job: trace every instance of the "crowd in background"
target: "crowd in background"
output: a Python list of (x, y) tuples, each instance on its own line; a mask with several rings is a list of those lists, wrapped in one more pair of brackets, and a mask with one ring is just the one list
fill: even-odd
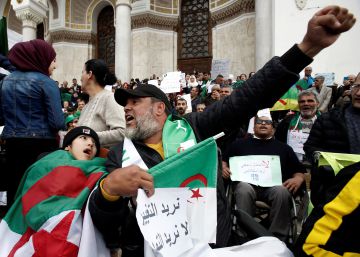
[[(239, 99), (245, 99), (254, 90), (263, 93), (267, 85), (263, 85), (264, 72), (238, 75), (235, 81), (220, 74), (212, 74), (205, 72), (186, 74), (179, 92), (167, 94), (166, 99), (162, 98), (163, 93), (155, 86), (147, 83), (151, 80), (160, 80), (155, 74), (141, 81), (137, 78), (127, 82), (118, 81), (115, 75), (110, 72), (105, 62), (101, 60), (91, 59), (84, 63), (80, 81), (81, 85), (75, 77), (70, 85), (66, 80), (60, 83), (49, 78), (56, 67), (56, 54), (51, 45), (40, 39), (16, 44), (10, 51), (7, 59), (2, 57), (2, 66), (12, 73), (1, 78), (1, 98), (0, 119), (5, 126), (1, 136), (6, 148), (6, 169), (13, 171), (5, 173), (2, 185), (8, 189), (8, 204), (12, 203), (19, 183), (27, 168), (38, 160), (41, 154), (70, 146), (62, 144), (66, 135), (79, 126), (89, 127), (97, 133), (96, 141), (102, 148), (109, 149), (122, 143), (125, 136), (130, 137), (137, 133), (143, 137), (132, 137), (134, 142), (151, 137), (146, 133), (153, 129), (152, 119), (154, 103), (162, 102), (165, 106), (162, 115), (166, 119), (168, 112), (180, 120), (190, 117), (189, 112), (205, 112), (200, 116), (215, 119), (213, 115), (221, 113), (217, 119), (229, 125), (231, 133), (218, 142), (223, 155), (221, 168), (223, 181), (233, 187), (236, 200), (235, 205), (250, 215), (254, 216), (253, 203), (257, 197), (265, 199), (271, 204), (270, 216), (271, 222), (269, 229), (275, 236), (287, 243), (288, 226), (287, 222), (289, 205), (288, 200), (297, 193), (300, 188), (305, 187), (305, 174), (310, 168), (314, 177), (312, 183), (312, 199), (316, 207), (328, 201), (326, 193), (331, 189), (337, 177), (331, 172), (325, 176), (317, 167), (318, 153), (323, 151), (359, 155), (360, 151), (360, 74), (356, 76), (351, 74), (345, 77), (341, 86), (326, 85), (324, 76), (312, 76), (312, 68), (308, 65), (304, 71), (304, 77), (297, 82), (305, 86), (299, 92), (297, 99), (299, 109), (273, 113), (274, 119), (268, 114), (258, 113), (252, 121), (232, 121), (242, 125), (233, 129), (231, 122), (232, 116), (221, 111), (246, 110)], [(282, 185), (268, 188), (229, 182), (231, 171), (229, 167), (229, 158), (235, 156), (259, 155), (279, 155), (282, 175)], [(148, 104), (152, 107), (137, 121), (128, 110), (144, 103), (136, 103), (136, 98), (151, 97)], [(302, 68), (313, 60), (295, 46), (289, 51), (299, 58)], [(297, 71), (295, 75), (281, 65), (269, 64), (274, 70), (280, 70), (295, 78), (300, 71), (296, 65), (287, 60), (290, 67)], [(145, 131), (126, 131), (127, 127), (133, 124), (134, 120), (143, 126)], [(99, 189), (106, 200), (113, 199), (111, 194), (106, 194), (101, 183)], [(200, 127), (207, 122), (193, 115), (195, 121), (191, 120)], [(159, 149), (151, 144), (143, 147), (155, 149), (156, 152), (164, 154), (164, 149)], [(118, 95), (127, 96), (124, 104)], [(285, 64), (287, 55), (281, 57)], [(190, 103), (185, 99), (190, 94)], [(247, 106), (258, 106), (253, 102)], [(267, 96), (260, 95), (265, 100)], [(246, 125), (253, 126), (252, 130)], [(217, 124), (210, 124), (217, 128)]]

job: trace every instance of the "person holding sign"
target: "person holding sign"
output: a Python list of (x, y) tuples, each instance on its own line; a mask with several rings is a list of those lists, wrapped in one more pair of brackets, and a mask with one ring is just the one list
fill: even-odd
[[(124, 107), (126, 123), (126, 136), (133, 145), (132, 151), (136, 155), (129, 155), (131, 151), (125, 151), (123, 142), (111, 150), (108, 155), (107, 169), (111, 173), (100, 182), (100, 187), (95, 190), (90, 198), (89, 209), (95, 225), (103, 235), (108, 247), (120, 247), (119, 234), (125, 239), (122, 243), (122, 256), (143, 256), (143, 239), (138, 226), (129, 212), (129, 201), (136, 197), (139, 188), (144, 189), (150, 197), (154, 192), (154, 184), (152, 176), (137, 164), (123, 166), (123, 162), (128, 161), (127, 157), (140, 157), (149, 169), (160, 163), (166, 158), (176, 155), (180, 146), (189, 147), (191, 142), (197, 143), (224, 131), (226, 135), (237, 130), (256, 114), (258, 110), (270, 107), (298, 80), (300, 71), (310, 63), (313, 57), (323, 49), (333, 44), (342, 33), (350, 29), (356, 21), (347, 9), (334, 6), (330, 6), (321, 10), (309, 21), (306, 35), (301, 43), (293, 46), (289, 51), (282, 56), (273, 58), (251, 78), (245, 82), (242, 88), (234, 91), (231, 95), (214, 103), (201, 113), (190, 113), (181, 118), (170, 114), (171, 106), (165, 94), (158, 88), (152, 85), (138, 86), (134, 91), (118, 89), (114, 95), (117, 102)], [(220, 177), (217, 181), (217, 222), (216, 247), (222, 247), (228, 246), (231, 229), (230, 217)], [(297, 190), (297, 184), (291, 182), (291, 190)], [(178, 143), (173, 145), (172, 138)]]
[[(270, 213), (270, 231), (281, 240), (286, 241), (289, 232), (291, 221), (291, 196), (297, 192), (304, 182), (304, 175), (305, 169), (299, 161), (291, 147), (273, 138), (274, 130), (272, 121), (269, 117), (263, 116), (255, 118), (254, 131), (254, 137), (238, 140), (232, 143), (229, 147), (223, 158), (223, 177), (233, 181), (234, 192), (237, 208), (243, 210), (253, 217), (255, 214), (255, 201), (260, 200), (270, 204), (271, 208)], [(228, 165), (230, 162), (230, 170)]]

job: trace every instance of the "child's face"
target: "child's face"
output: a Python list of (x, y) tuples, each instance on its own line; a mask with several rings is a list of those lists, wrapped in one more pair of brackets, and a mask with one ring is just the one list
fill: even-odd
[(65, 148), (67, 150), (73, 155), (75, 159), (80, 160), (90, 160), (94, 158), (97, 152), (96, 145), (94, 140), (92, 137), (85, 135), (80, 135), (72, 141), (72, 144)]

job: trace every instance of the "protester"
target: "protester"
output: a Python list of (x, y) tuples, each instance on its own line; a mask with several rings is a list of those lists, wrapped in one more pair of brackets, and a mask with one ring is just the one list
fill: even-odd
[(116, 81), (116, 76), (110, 73), (104, 61), (96, 59), (91, 59), (86, 62), (83, 69), (81, 78), (82, 86), (82, 90), (90, 95), (90, 100), (82, 110), (78, 124), (80, 126), (86, 126), (90, 127), (97, 132), (102, 147), (109, 147), (114, 145), (122, 140), (124, 135), (124, 130), (125, 124), (123, 108), (116, 103), (113, 96), (113, 93), (103, 88), (107, 85), (113, 85)]
[[(125, 107), (126, 127), (126, 135), (131, 141), (135, 147), (135, 151), (146, 164), (150, 168), (164, 160), (164, 145), (169, 146), (164, 128), (179, 126), (174, 134), (178, 139), (177, 143), (170, 144), (175, 153), (180, 143), (192, 139), (198, 141), (203, 140), (220, 132), (236, 131), (261, 109), (272, 106), (299, 78), (299, 72), (312, 61), (313, 57), (323, 49), (333, 44), (342, 32), (349, 30), (356, 21), (347, 10), (332, 6), (321, 10), (309, 21), (308, 30), (302, 42), (294, 46), (281, 57), (275, 57), (270, 61), (250, 79), (246, 81), (240, 90), (236, 90), (229, 96), (209, 106), (204, 113), (190, 113), (182, 119), (175, 116), (169, 116), (171, 107), (166, 95), (156, 87), (150, 85), (144, 86), (139, 86), (133, 91), (125, 91), (120, 89), (115, 92), (115, 97), (119, 104)], [(110, 173), (100, 184), (100, 189), (96, 189), (90, 199), (90, 211), (96, 226), (103, 235), (108, 247), (114, 247), (119, 246), (119, 232), (126, 238), (122, 243), (122, 256), (143, 256), (143, 238), (136, 223), (131, 223), (133, 215), (128, 216), (130, 196), (135, 198), (138, 188), (142, 188), (150, 195), (154, 194), (153, 178), (147, 172), (136, 165), (122, 167), (123, 142), (109, 152), (107, 166)], [(221, 178), (218, 178), (218, 206), (217, 241), (216, 246), (221, 247), (228, 245), (231, 225), (226, 199), (223, 192)], [(189, 133), (189, 137), (185, 138), (183, 132)]]
[(304, 150), (309, 160), (311, 160), (313, 164), (313, 168), (311, 172), (311, 197), (312, 201), (315, 205), (322, 201), (325, 197), (324, 192), (333, 182), (335, 175), (332, 169), (324, 169), (316, 168), (318, 153), (316, 152), (329, 152), (355, 154), (360, 154), (360, 124), (360, 73), (359, 73), (351, 89), (351, 104), (346, 105), (342, 108), (332, 108), (329, 112), (322, 115), (317, 119), (311, 131), (308, 139), (304, 145)]
[(191, 100), (192, 111), (195, 112), (196, 112), (196, 107), (200, 102), (201, 104), (201, 99), (199, 95), (200, 94), (199, 87), (192, 87), (190, 92)]
[(88, 196), (98, 181), (105, 173), (105, 159), (97, 157), (100, 151), (99, 139), (95, 131), (88, 127), (77, 127), (69, 132), (64, 139), (64, 148), (48, 154), (29, 167), (25, 174), (17, 192), (16, 201), (0, 224), (0, 256), (9, 256), (13, 255), (32, 256), (39, 254), (43, 256), (78, 256), (79, 246), (84, 245), (87, 237), (92, 236), (93, 231), (83, 232), (83, 215), (82, 210), (85, 206)]
[(334, 102), (336, 107), (340, 107), (341, 108), (345, 105), (351, 102), (351, 87), (354, 83), (356, 76), (352, 74), (351, 74), (344, 78), (343, 85), (338, 88), (336, 94), (336, 95), (334, 98)]
[(5, 124), (1, 137), (6, 140), (7, 156), (7, 167), (3, 170), (12, 171), (4, 173), (2, 179), (7, 181), (8, 187), (8, 204), (12, 203), (18, 185), (22, 176), (26, 170), (37, 158), (39, 154), (57, 149), (58, 145), (56, 138), (58, 131), (65, 127), (59, 90), (55, 82), (50, 77), (56, 67), (56, 53), (52, 46), (42, 40), (32, 40), (15, 44), (9, 52), (8, 57), (11, 63), (18, 69), (3, 79), (1, 94), (1, 100), (0, 117), (3, 117)]
[(211, 94), (202, 102), (204, 102), (206, 106), (208, 106), (220, 100), (221, 99), (221, 95), (220, 93), (221, 89), (220, 85), (216, 84), (213, 84), (211, 90)]
[[(260, 200), (270, 204), (270, 225), (269, 230), (282, 241), (287, 242), (291, 224), (291, 198), (299, 189), (303, 185), (305, 169), (299, 161), (291, 147), (273, 138), (274, 130), (272, 120), (268, 117), (256, 117), (254, 123), (254, 137), (241, 139), (231, 143), (224, 155), (223, 160), (223, 177), (228, 180), (232, 172), (238, 172), (238, 170), (229, 170), (229, 158), (235, 156), (247, 156), (249, 159), (258, 155), (267, 156), (278, 156), (278, 161), (281, 168), (278, 171), (283, 184), (269, 187), (254, 185), (242, 181), (238, 182), (233, 182), (234, 194), (237, 208), (243, 210), (252, 216), (255, 216), (255, 201)], [(274, 168), (276, 160), (269, 164)]]
[(223, 86), (220, 91), (220, 93), (222, 98), (227, 96), (231, 94), (233, 89), (232, 88), (231, 86)]
[(316, 111), (319, 105), (316, 94), (312, 91), (307, 90), (301, 92), (298, 96), (299, 112), (293, 113), (285, 117), (279, 124), (276, 129), (275, 138), (280, 141), (286, 143), (292, 147), (297, 156), (300, 161), (303, 161), (305, 153), (304, 154), (303, 146), (307, 139), (309, 135), (315, 121), (320, 114)]
[(196, 112), (203, 112), (204, 111), (206, 107), (205, 104), (201, 103), (199, 104), (197, 104), (196, 108)]
[(312, 67), (308, 66), (309, 67), (305, 67), (304, 71), (304, 75), (303, 80), (307, 82), (308, 88), (311, 88), (313, 85), (315, 80), (311, 75), (312, 71)]
[(179, 98), (177, 99), (176, 108), (177, 114), (181, 117), (183, 117), (185, 115), (187, 108), (187, 101), (183, 98)]
[(191, 88), (196, 87), (198, 87), (198, 83), (196, 79), (195, 75), (191, 75), (189, 79), (188, 86), (190, 89), (191, 91)]
[(325, 78), (322, 76), (317, 76), (315, 79), (313, 87), (308, 90), (310, 90), (317, 94), (318, 102), (319, 100), (319, 105), (318, 110), (322, 113), (324, 113), (328, 111), (329, 106), (331, 99), (332, 93), (332, 89), (327, 87), (324, 83)]

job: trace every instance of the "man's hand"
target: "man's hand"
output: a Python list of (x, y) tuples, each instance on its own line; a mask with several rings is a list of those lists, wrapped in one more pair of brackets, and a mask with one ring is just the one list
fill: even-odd
[(351, 96), (351, 90), (345, 90), (342, 96), (344, 97), (347, 96)]
[(113, 171), (104, 179), (103, 189), (111, 195), (120, 196), (133, 196), (137, 195), (138, 188), (144, 189), (148, 196), (153, 195), (154, 191), (153, 177), (144, 170), (139, 167), (140, 166), (135, 165), (131, 165), (124, 168), (120, 168)]
[(353, 14), (349, 13), (346, 8), (342, 8), (338, 6), (329, 6), (324, 8), (315, 14), (309, 22), (308, 25), (307, 32), (304, 37), (303, 41), (298, 45), (303, 52), (310, 57), (313, 57), (317, 54), (323, 49), (331, 45), (336, 41), (340, 34), (347, 31), (352, 28), (356, 21)]
[(229, 179), (231, 174), (231, 172), (229, 168), (227, 163), (223, 161), (222, 164), (222, 175), (224, 179)]
[(292, 194), (295, 194), (301, 186), (305, 179), (304, 176), (305, 175), (301, 173), (298, 173), (294, 174), (294, 177), (287, 180), (283, 183), (283, 186), (287, 188)]

